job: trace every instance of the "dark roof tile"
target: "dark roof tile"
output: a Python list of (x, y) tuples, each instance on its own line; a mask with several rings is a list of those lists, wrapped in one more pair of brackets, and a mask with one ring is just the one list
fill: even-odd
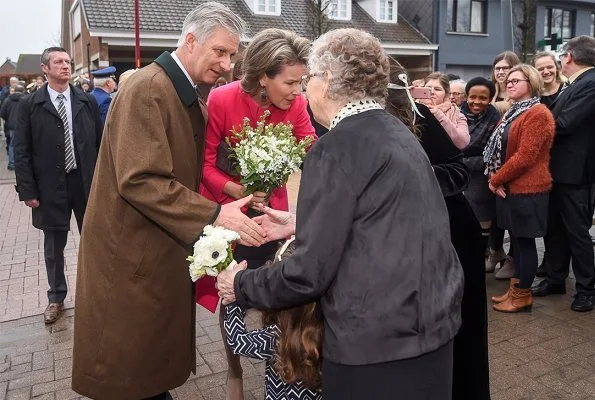
[(42, 73), (40, 65), (40, 60), (41, 54), (20, 54), (19, 58), (17, 62), (17, 65), (15, 73), (18, 74), (40, 74)]
[[(249, 36), (266, 28), (275, 27), (294, 31), (302, 36), (313, 38), (314, 34), (310, 22), (312, 13), (308, 11), (308, 2), (313, 0), (282, 0), (281, 16), (255, 15), (243, 0), (218, 0), (243, 18), (250, 28)], [(186, 14), (204, 0), (142, 0), (140, 4), (140, 22), (142, 31), (170, 33), (179, 33)], [(351, 27), (368, 31), (383, 42), (429, 44), (429, 41), (399, 15), (398, 24), (384, 23), (378, 23), (355, 2), (353, 2), (352, 19), (348, 21), (331, 20), (329, 25), (330, 29)], [(134, 29), (134, 10), (132, 1), (116, 0), (82, 0), (89, 24), (90, 30), (124, 30), (128, 31)]]

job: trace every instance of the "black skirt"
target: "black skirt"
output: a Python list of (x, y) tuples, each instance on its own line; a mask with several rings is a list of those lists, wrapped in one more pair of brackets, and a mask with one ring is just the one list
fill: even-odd
[[(235, 247), (233, 255), (236, 262), (247, 261), (247, 269), (256, 269), (264, 265), (268, 261), (272, 261), (282, 241), (278, 240), (266, 243), (258, 247), (244, 246), (239, 244)], [(247, 216), (252, 218), (263, 214), (250, 208), (249, 208), (246, 213)]]
[(323, 399), (328, 400), (393, 400), (397, 399), (416, 400), (450, 400), (452, 387), (453, 347), (453, 342), (451, 341), (434, 351), (415, 358), (376, 364), (355, 366), (336, 364), (325, 359), (323, 361)]
[(549, 192), (544, 193), (530, 194), (507, 194), (506, 198), (496, 197), (497, 219), (497, 225), (502, 229), (507, 229), (514, 236), (522, 238), (534, 238), (546, 236), (549, 196)]
[(484, 174), (483, 171), (471, 171), (469, 178), (469, 185), (464, 192), (465, 195), (478, 220), (482, 222), (486, 221), (490, 221), (496, 216), (495, 195), (489, 190), (488, 179)]

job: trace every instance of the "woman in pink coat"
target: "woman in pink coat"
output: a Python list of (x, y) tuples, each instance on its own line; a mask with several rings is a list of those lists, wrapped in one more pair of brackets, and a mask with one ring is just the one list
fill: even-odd
[[(210, 93), (207, 104), (209, 119), (207, 126), (205, 156), (200, 190), (200, 194), (220, 204), (225, 204), (244, 197), (245, 188), (240, 183), (240, 179), (228, 157), (229, 151), (226, 138), (231, 136), (232, 127), (238, 130), (242, 127), (245, 117), (249, 118), (253, 127), (267, 110), (271, 113), (266, 119), (266, 123), (289, 123), (293, 125), (294, 136), (299, 140), (309, 136), (317, 138), (307, 110), (307, 102), (302, 93), (302, 81), (307, 72), (307, 64), (310, 47), (310, 41), (294, 33), (278, 29), (267, 29), (257, 34), (246, 49), (243, 61), (243, 79), (217, 88)], [(246, 260), (249, 268), (258, 268), (275, 255), (279, 243), (274, 241), (257, 248), (237, 245), (234, 251), (234, 257), (238, 262)], [(238, 356), (233, 354), (226, 345), (226, 350), (229, 367), (228, 372), (228, 400), (243, 400), (242, 383), (242, 371)], [(288, 211), (288, 197), (286, 187), (280, 187), (269, 193), (255, 192), (251, 206), (268, 201), (268, 205), (274, 209)], [(252, 208), (246, 209), (247, 215), (256, 215)]]

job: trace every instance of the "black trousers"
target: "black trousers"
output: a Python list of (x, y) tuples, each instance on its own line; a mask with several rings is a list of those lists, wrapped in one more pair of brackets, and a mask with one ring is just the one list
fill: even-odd
[(569, 266), (571, 258), (576, 281), (576, 289), (578, 294), (595, 295), (595, 264), (592, 241), (589, 232), (592, 222), (593, 209), (591, 189), (592, 185), (574, 185), (554, 183), (550, 196), (548, 223), (548, 232), (545, 239), (547, 251), (545, 263), (548, 282), (553, 285), (563, 285), (569, 273)]
[[(50, 303), (59, 303), (63, 302), (67, 294), (67, 284), (64, 269), (64, 249), (67, 243), (68, 231), (62, 230), (44, 230), (44, 255), (49, 287), (47, 294)], [(86, 204), (86, 197), (84, 191), (80, 174), (76, 169), (66, 175), (66, 187), (68, 202), (68, 210), (70, 213), (74, 212), (79, 232), (81, 232)]]
[(415, 358), (376, 364), (355, 366), (336, 364), (324, 358), (323, 363), (323, 399), (328, 400), (393, 400), (397, 399), (410, 400), (450, 400), (452, 396), (453, 350), (453, 343), (452, 341), (434, 351)]

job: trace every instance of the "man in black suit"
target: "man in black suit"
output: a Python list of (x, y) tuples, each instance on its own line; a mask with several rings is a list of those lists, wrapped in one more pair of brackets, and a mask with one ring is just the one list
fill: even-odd
[(47, 84), (21, 100), (14, 141), (15, 169), (19, 199), (32, 209), (32, 225), (44, 231), (44, 254), (49, 285), (48, 296), (49, 304), (44, 313), (45, 324), (55, 323), (61, 313), (67, 292), (67, 285), (64, 270), (64, 253), (71, 217), (73, 210), (80, 233), (101, 139), (102, 127), (98, 106), (94, 98), (69, 84), (71, 73), (71, 60), (65, 49), (57, 47), (45, 49), (41, 57), (41, 68), (47, 77)]
[(547, 251), (546, 256), (547, 279), (541, 282), (534, 290), (534, 296), (543, 296), (566, 293), (565, 280), (569, 272), (569, 266), (571, 258), (576, 282), (577, 293), (570, 309), (576, 311), (589, 311), (593, 309), (592, 297), (595, 293), (595, 272), (593, 248), (589, 232), (592, 222), (591, 186), (595, 181), (595, 162), (594, 158), (595, 142), (594, 130), (595, 124), (595, 47), (595, 38), (587, 36), (580, 36), (569, 40), (560, 56), (563, 74), (569, 78), (569, 85), (554, 102), (551, 109), (556, 121), (556, 129), (554, 142), (551, 152), (550, 170), (554, 181), (550, 197), (550, 210), (548, 218), (548, 233), (545, 239)]

